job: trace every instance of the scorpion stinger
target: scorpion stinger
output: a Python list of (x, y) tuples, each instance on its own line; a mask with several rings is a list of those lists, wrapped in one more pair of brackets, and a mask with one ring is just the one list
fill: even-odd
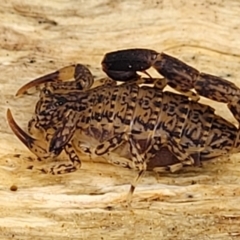
[[(79, 64), (75, 64), (65, 67), (64, 67), (52, 73), (45, 75), (34, 80), (29, 82), (23, 86), (17, 91), (16, 96), (22, 95), (23, 94), (29, 89), (40, 85), (43, 84), (56, 82), (57, 84), (56, 85), (57, 89), (71, 90), (84, 89), (89, 89), (92, 85), (94, 80), (92, 75), (90, 71), (85, 65)], [(73, 81), (65, 82), (63, 82), (74, 78), (75, 80)]]

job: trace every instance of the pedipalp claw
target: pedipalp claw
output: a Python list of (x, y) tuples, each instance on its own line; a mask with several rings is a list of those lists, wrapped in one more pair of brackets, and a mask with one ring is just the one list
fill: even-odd
[(69, 65), (71, 66), (64, 67), (54, 72), (43, 76), (33, 80), (24, 85), (17, 91), (16, 96), (26, 93), (27, 90), (33, 87), (39, 86), (40, 85), (44, 83), (51, 82), (63, 81), (68, 80), (74, 77), (75, 75), (75, 73), (76, 65)]
[(27, 90), (33, 87), (35, 87), (40, 85), (44, 83), (58, 81), (59, 79), (59, 71), (58, 71), (51, 73), (38, 78), (31, 81), (24, 85), (17, 91), (16, 96), (18, 96), (23, 94), (27, 92)]
[(35, 87), (45, 83), (54, 82), (63, 82), (67, 81), (71, 79), (75, 79), (74, 80), (67, 83), (62, 84), (59, 84), (59, 87), (65, 89), (63, 88), (70, 89), (87, 89), (91, 87), (93, 83), (94, 80), (92, 75), (90, 71), (85, 65), (79, 64), (74, 64), (62, 68), (52, 73), (43, 76), (33, 80), (24, 85), (17, 91), (16, 96), (26, 93), (27, 90), (33, 87)]
[(59, 149), (59, 152), (56, 152), (52, 153), (48, 152), (48, 142), (44, 141), (45, 140), (36, 139), (27, 134), (24, 130), (21, 129), (15, 121), (9, 108), (7, 111), (7, 120), (10, 127), (13, 132), (24, 145), (34, 154), (41, 159), (45, 159), (50, 157), (54, 157), (60, 154), (62, 150), (63, 149)]
[(35, 140), (35, 139), (30, 136), (18, 126), (18, 125), (15, 121), (10, 110), (11, 109), (7, 109), (7, 120), (10, 127), (13, 132), (18, 138), (26, 147), (30, 149), (31, 146)]

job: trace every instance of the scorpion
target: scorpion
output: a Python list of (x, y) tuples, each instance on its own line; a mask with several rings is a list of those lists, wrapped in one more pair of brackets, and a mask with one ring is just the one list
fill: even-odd
[[(240, 129), (215, 113), (212, 107), (198, 102), (200, 95), (219, 102), (225, 103), (239, 123), (240, 119), (240, 89), (234, 84), (222, 78), (204, 73), (171, 56), (148, 49), (126, 49), (107, 53), (102, 60), (102, 68), (109, 78), (104, 78), (99, 86), (93, 87), (94, 79), (92, 73), (85, 65), (77, 64), (68, 66), (29, 82), (18, 90), (17, 96), (24, 94), (28, 89), (43, 84), (33, 117), (28, 124), (28, 133), (21, 129), (15, 121), (10, 110), (7, 110), (7, 118), (10, 128), (26, 147), (40, 159), (49, 159), (57, 157), (61, 152), (65, 152), (70, 160), (69, 164), (58, 164), (42, 171), (53, 174), (61, 174), (75, 171), (81, 167), (80, 153), (105, 157), (109, 163), (137, 170), (138, 175), (131, 185), (129, 196), (131, 196), (136, 186), (137, 182), (146, 170), (158, 172), (168, 171), (173, 172), (180, 170), (183, 166), (200, 165), (202, 161), (213, 159), (227, 154), (240, 152)], [(153, 78), (145, 71), (153, 66), (164, 78)], [(180, 93), (175, 93), (163, 90), (167, 84)], [(148, 77), (140, 76), (138, 72), (146, 73)], [(117, 85), (117, 81), (123, 82)]]

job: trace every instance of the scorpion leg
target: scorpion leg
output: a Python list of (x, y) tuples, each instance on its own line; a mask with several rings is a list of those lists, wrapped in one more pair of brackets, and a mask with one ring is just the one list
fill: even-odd
[(96, 155), (103, 155), (108, 153), (112, 151), (118, 147), (125, 142), (129, 142), (131, 156), (132, 158), (132, 165), (128, 166), (131, 168), (139, 169), (140, 170), (144, 170), (146, 169), (146, 165), (144, 162), (144, 157), (139, 154), (139, 151), (134, 141), (131, 136), (126, 135), (128, 134), (122, 133), (121, 134), (117, 134), (111, 138), (103, 142), (96, 147), (95, 152)]
[[(139, 152), (134, 141), (131, 136), (129, 136), (124, 133), (120, 133), (122, 134), (118, 134), (111, 138), (105, 141), (96, 147), (95, 152), (95, 154), (99, 155), (103, 155), (108, 153), (112, 151), (118, 147), (124, 142), (127, 141), (129, 142), (131, 157), (132, 160), (131, 165), (128, 166), (131, 168), (137, 169), (140, 171), (139, 172), (136, 179), (135, 179), (131, 185), (127, 198), (128, 203), (130, 203), (132, 195), (136, 187), (137, 183), (138, 182), (145, 171), (147, 167), (143, 155), (139, 154)], [(113, 160), (113, 162), (116, 166), (116, 161)], [(119, 162), (119, 165), (121, 165), (121, 162)]]
[(69, 159), (71, 162), (68, 164), (64, 163), (58, 164), (56, 164), (52, 166), (48, 169), (40, 169), (45, 173), (49, 173), (53, 175), (62, 174), (73, 172), (80, 168), (81, 168), (81, 161), (76, 152), (72, 144), (68, 143), (64, 146), (64, 150), (67, 155), (68, 155)]
[[(79, 90), (85, 89), (89, 89), (92, 85), (94, 80), (92, 75), (89, 69), (85, 66), (81, 64), (75, 64), (73, 65), (67, 66), (60, 69), (52, 73), (43, 76), (29, 82), (23, 86), (17, 91), (16, 96), (22, 95), (23, 94), (29, 89), (33, 87), (39, 86), (41, 84), (45, 83), (49, 83), (50, 85), (55, 82), (58, 84), (52, 84), (56, 89), (70, 90), (81, 89)], [(64, 82), (71, 79), (73, 78), (76, 80), (66, 82)]]
[[(132, 155), (133, 161), (133, 165), (130, 167), (134, 168), (134, 167), (139, 169), (140, 171), (137, 178), (135, 180), (131, 186), (128, 196), (128, 201), (130, 201), (130, 199), (133, 193), (136, 186), (138, 180), (139, 180), (143, 173), (146, 169), (146, 163), (144, 163), (144, 158), (139, 154), (137, 149), (135, 148), (135, 144), (133, 144), (133, 141), (124, 133), (120, 134), (118, 134), (111, 138), (98, 145), (95, 150), (95, 154), (98, 155), (102, 155), (107, 154), (112, 151), (116, 148), (120, 146), (124, 141), (129, 141), (131, 146), (130, 149)], [(50, 151), (56, 150), (63, 147), (65, 144), (66, 138), (68, 143), (70, 138), (69, 133), (73, 131), (70, 130), (66, 128), (74, 125), (72, 124), (65, 124), (65, 127), (62, 127), (60, 131), (57, 130), (55, 135), (54, 135), (50, 144)], [(72, 155), (74, 156), (74, 160), (72, 160), (73, 164), (75, 162), (80, 165), (80, 160), (78, 160), (77, 155)], [(116, 161), (113, 160), (113, 163), (116, 164)], [(72, 142), (76, 141), (74, 138)], [(65, 136), (64, 133), (68, 133)]]
[(103, 155), (108, 153), (112, 151), (121, 145), (125, 141), (129, 142), (131, 158), (133, 163), (128, 167), (139, 170), (138, 176), (132, 184), (129, 192), (128, 199), (130, 199), (130, 195), (132, 195), (136, 186), (137, 182), (143, 174), (143, 173), (147, 168), (146, 153), (154, 148), (159, 150), (164, 144), (172, 154), (177, 158), (179, 162), (173, 164), (165, 167), (172, 172), (178, 171), (180, 169), (185, 165), (194, 165), (194, 159), (172, 138), (165, 137), (155, 139), (155, 143), (148, 148), (145, 153), (140, 153), (141, 151), (140, 147), (132, 137), (124, 133), (116, 135), (113, 137), (105, 141), (96, 147), (95, 153), (98, 155)]
[(131, 184), (130, 189), (127, 195), (127, 201), (128, 205), (130, 205), (132, 198), (134, 192), (140, 179), (141, 179), (145, 171), (146, 170), (140, 170), (136, 177)]

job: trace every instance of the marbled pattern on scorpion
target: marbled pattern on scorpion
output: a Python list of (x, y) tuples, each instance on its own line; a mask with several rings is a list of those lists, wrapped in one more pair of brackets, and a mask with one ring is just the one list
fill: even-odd
[[(98, 87), (90, 88), (93, 82), (93, 78), (89, 70), (83, 65), (79, 64), (69, 66), (30, 82), (18, 91), (18, 96), (31, 87), (44, 83), (44, 87), (40, 92), (40, 98), (36, 106), (35, 115), (29, 123), (29, 132), (33, 137), (22, 130), (15, 122), (9, 109), (7, 115), (9, 124), (13, 131), (24, 144), (40, 159), (54, 158), (64, 150), (71, 161), (68, 165), (60, 164), (44, 171), (54, 174), (64, 173), (74, 171), (82, 165), (78, 152), (83, 152), (98, 156), (103, 156), (111, 163), (138, 170), (140, 175), (146, 170), (153, 170), (159, 172), (166, 170), (176, 171), (187, 165), (199, 164), (203, 161), (240, 151), (239, 129), (223, 118), (215, 114), (212, 107), (196, 102), (200, 97), (191, 91), (193, 87), (199, 95), (228, 104), (229, 108), (239, 122), (240, 116), (239, 100), (240, 89), (232, 83), (222, 78), (199, 72), (179, 60), (162, 53), (144, 49), (130, 49), (106, 54), (102, 63), (104, 71), (115, 80), (107, 79)], [(153, 65), (165, 78), (164, 79), (140, 77), (136, 72), (145, 70)], [(167, 84), (184, 94), (178, 94), (162, 90)], [(118, 86), (114, 80), (126, 81)], [(76, 80), (71, 82), (64, 82), (72, 77)], [(140, 87), (140, 83), (146, 83)], [(146, 85), (150, 83), (154, 86)]]

